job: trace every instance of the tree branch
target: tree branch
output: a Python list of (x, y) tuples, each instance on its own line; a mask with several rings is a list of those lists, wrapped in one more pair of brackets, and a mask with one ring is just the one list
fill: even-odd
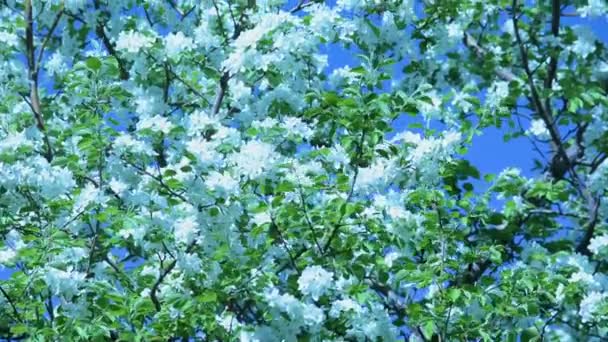
[[(130, 76), (128, 71), (125, 66), (126, 62), (119, 57), (112, 43), (108, 37), (105, 32), (105, 24), (98, 20), (95, 31), (98, 37), (101, 38), (102, 42), (108, 53), (116, 59), (118, 64), (120, 79), (124, 80), (128, 80)], [(94, 0), (94, 6), (96, 10), (100, 10), (100, 5), (99, 0)]]
[[(559, 33), (560, 21), (561, 17), (560, 12), (560, 0), (552, 0), (552, 11), (551, 32), (554, 37), (558, 37)], [(553, 81), (556, 75), (557, 69), (558, 58), (552, 53), (550, 60), (548, 70), (547, 77), (545, 81), (545, 89), (551, 89)], [(549, 103), (547, 103), (545, 108), (549, 108)]]
[(230, 77), (229, 73), (227, 71), (222, 74), (222, 75), (219, 81), (216, 92), (216, 96), (212, 109), (212, 115), (214, 115), (218, 114), (226, 92), (228, 85), (228, 81)]
[(0, 291), (7, 300), (12, 309), (16, 320), (20, 322), (23, 322), (22, 318), (18, 310), (17, 309), (15, 304), (12, 299), (8, 294), (3, 288), (0, 284)]
[[(465, 32), (463, 39), (463, 44), (474, 51), (476, 56), (481, 59), (484, 59), (487, 53), (485, 49), (480, 46), (475, 38), (470, 34)], [(515, 76), (512, 72), (507, 69), (499, 67), (496, 71), (497, 75), (503, 80), (509, 82), (518, 80), (517, 76)]]
[(35, 56), (34, 35), (32, 11), (32, 5), (31, 0), (25, 0), (25, 10), (26, 28), (25, 32), (26, 36), (26, 55), (28, 66), (30, 85), (30, 100), (29, 102), (34, 114), (38, 129), (40, 130), (43, 136), (44, 143), (46, 146), (45, 157), (50, 164), (53, 158), (53, 150), (46, 129), (42, 112), (38, 89), (38, 68)]
[(43, 56), (44, 51), (53, 34), (59, 23), (61, 18), (64, 13), (64, 9), (63, 2), (60, 6), (59, 12), (57, 14), (48, 32), (41, 45), (38, 56), (36, 64), (36, 71), (38, 71), (38, 69), (41, 63)]
[[(157, 312), (161, 311), (161, 305), (159, 300), (157, 294), (158, 289), (164, 280), (175, 267), (177, 264), (177, 259), (173, 259), (169, 265), (165, 269), (161, 271), (157, 280), (153, 285), (150, 291), (150, 298), (153, 303), (155, 308)], [(190, 253), (196, 244), (196, 239), (190, 243), (186, 249), (186, 253)]]

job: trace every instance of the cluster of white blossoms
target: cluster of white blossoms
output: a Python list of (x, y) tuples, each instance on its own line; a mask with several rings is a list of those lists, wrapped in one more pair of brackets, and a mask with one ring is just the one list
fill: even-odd
[(195, 156), (202, 165), (211, 165), (220, 164), (222, 159), (220, 154), (215, 150), (219, 146), (219, 142), (215, 140), (209, 141), (201, 137), (197, 137), (186, 143), (186, 149)]
[[(277, 319), (271, 322), (269, 326), (259, 326), (254, 331), (242, 330), (240, 336), (240, 341), (297, 341), (296, 336), (303, 331), (316, 331), (325, 319), (325, 315), (322, 309), (313, 304), (303, 303), (293, 296), (289, 294), (281, 294), (277, 288), (270, 288), (265, 291), (264, 296), (272, 311), (277, 313)], [(287, 315), (288, 319), (285, 319), (283, 315)]]
[(183, 219), (177, 220), (174, 225), (174, 232), (175, 240), (180, 243), (188, 244), (192, 242), (196, 237), (199, 231), (199, 226), (197, 221), (195, 217), (190, 216)]
[(85, 279), (86, 275), (85, 273), (79, 272), (72, 269), (64, 270), (51, 267), (45, 270), (43, 278), (45, 282), (49, 287), (53, 294), (69, 298), (70, 297), (78, 294), (79, 290)]
[(532, 120), (528, 132), (534, 136), (541, 139), (548, 139), (550, 136), (549, 131), (546, 126), (543, 120), (538, 119), (536, 120)]
[(284, 12), (280, 12), (275, 14), (268, 14), (261, 17), (256, 26), (252, 29), (242, 32), (232, 44), (235, 50), (230, 55), (223, 63), (223, 67), (232, 73), (236, 73), (245, 67), (256, 65), (254, 63), (260, 61), (260, 56), (256, 50), (257, 44), (267, 33), (275, 29), (284, 23), (296, 21), (294, 17)]
[(313, 266), (309, 266), (303, 270), (301, 275), (298, 280), (298, 288), (302, 294), (309, 295), (312, 299), (316, 301), (331, 288), (333, 281), (333, 273), (327, 271), (319, 266), (315, 265)]
[(581, 58), (586, 58), (595, 51), (595, 37), (592, 31), (585, 27), (577, 26), (575, 29), (577, 39), (569, 48), (570, 51), (575, 54)]
[(33, 142), (27, 138), (25, 130), (20, 132), (8, 134), (9, 135), (4, 136), (0, 142), (0, 153), (5, 152), (10, 149), (11, 150), (16, 149), (22, 147), (33, 147)]
[(581, 316), (583, 322), (593, 322), (599, 319), (603, 319), (595, 314), (599, 311), (602, 306), (608, 306), (608, 301), (606, 300), (608, 297), (608, 292), (594, 292), (596, 291), (588, 293), (583, 299), (580, 304), (580, 308), (579, 313)]
[(27, 245), (23, 241), (19, 232), (15, 230), (10, 230), (4, 237), (4, 247), (0, 248), (0, 272), (4, 267), (4, 265), (8, 265), (12, 263), (18, 252)]
[(392, 160), (380, 159), (367, 167), (359, 168), (358, 171), (356, 181), (356, 188), (365, 191), (371, 191), (371, 189), (385, 186), (388, 183), (394, 178), (398, 169)]
[(61, 167), (49, 165), (48, 161), (42, 157), (30, 158), (27, 162), (18, 162), (11, 164), (5, 164), (0, 162), (0, 184), (10, 189), (20, 186), (31, 186), (38, 189), (43, 197), (54, 198), (68, 192), (73, 189), (76, 185), (73, 174), (69, 169)]
[(213, 190), (222, 194), (237, 194), (239, 187), (239, 181), (226, 172), (220, 173), (216, 171), (212, 171), (211, 173), (207, 175), (205, 182), (206, 186)]
[(51, 74), (55, 75), (59, 75), (67, 71), (68, 69), (65, 58), (61, 53), (57, 51), (57, 52), (53, 53), (46, 64), (45, 65), (46, 70)]
[(7, 46), (12, 47), (17, 46), (18, 42), (18, 36), (13, 33), (8, 32), (4, 31), (0, 31), (0, 42), (1, 42)]
[(420, 135), (409, 131), (405, 131), (398, 134), (390, 140), (392, 143), (403, 142), (407, 148), (406, 158), (409, 162), (411, 167), (418, 172), (422, 180), (426, 183), (432, 183), (437, 175), (439, 163), (445, 162), (451, 160), (454, 153), (462, 138), (459, 132), (453, 131), (446, 131), (441, 138), (432, 137), (424, 138)]
[(598, 17), (605, 16), (608, 12), (608, 5), (605, 1), (601, 0), (588, 0), (587, 5), (577, 8), (577, 12), (580, 13), (582, 18), (591, 17)]
[(73, 208), (73, 213), (77, 214), (87, 209), (89, 205), (103, 202), (106, 198), (99, 188), (97, 188), (93, 183), (88, 183), (80, 192), (76, 198)]
[(153, 155), (154, 152), (150, 144), (148, 144), (144, 141), (135, 138), (131, 135), (127, 133), (121, 133), (113, 140), (113, 145), (116, 149), (118, 153), (125, 152), (131, 152), (139, 154), (149, 155)]
[(497, 81), (490, 87), (486, 96), (486, 102), (490, 108), (497, 108), (501, 106), (502, 102), (509, 94), (509, 86), (508, 82), (502, 81)]
[(606, 251), (606, 247), (608, 247), (608, 234), (602, 234), (604, 235), (599, 235), (591, 239), (588, 249), (595, 254), (599, 254)]
[(140, 118), (139, 122), (137, 124), (137, 129), (140, 130), (149, 129), (155, 132), (161, 132), (165, 134), (169, 133), (173, 126), (173, 124), (165, 117), (158, 115), (153, 116), (149, 116)]
[(270, 170), (279, 160), (279, 156), (275, 151), (274, 147), (270, 144), (256, 140), (251, 140), (242, 145), (239, 151), (230, 156), (230, 160), (234, 165), (237, 172), (241, 175), (251, 178), (255, 178), (263, 175), (265, 170)]
[(302, 119), (295, 117), (286, 117), (283, 121), (282, 126), (287, 132), (288, 134), (292, 134), (301, 137), (305, 139), (309, 139), (314, 133), (314, 132), (310, 125), (302, 121)]
[(139, 53), (140, 50), (150, 48), (154, 43), (156, 39), (154, 37), (150, 37), (136, 31), (131, 30), (129, 31), (121, 32), (116, 41), (116, 48), (119, 50), (123, 50), (130, 53)]
[(168, 34), (164, 39), (165, 43), (165, 49), (168, 57), (175, 57), (179, 55), (183, 51), (189, 50), (194, 47), (194, 43), (192, 38), (185, 36), (180, 30), (180, 32)]

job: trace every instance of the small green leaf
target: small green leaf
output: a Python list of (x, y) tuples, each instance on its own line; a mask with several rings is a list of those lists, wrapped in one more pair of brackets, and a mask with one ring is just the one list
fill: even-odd
[(86, 66), (90, 69), (94, 71), (96, 71), (100, 69), (102, 65), (101, 61), (98, 58), (94, 57), (88, 57), (86, 61)]
[(461, 295), (461, 290), (456, 288), (450, 288), (449, 292), (448, 290), (448, 295), (453, 302), (455, 302)]
[(435, 326), (433, 322), (431, 321), (426, 322), (422, 328), (422, 330), (423, 334), (426, 339), (431, 339), (433, 335), (435, 330)]
[(203, 303), (215, 302), (217, 299), (217, 294), (214, 292), (209, 291), (205, 292), (199, 296), (198, 295), (198, 300)]

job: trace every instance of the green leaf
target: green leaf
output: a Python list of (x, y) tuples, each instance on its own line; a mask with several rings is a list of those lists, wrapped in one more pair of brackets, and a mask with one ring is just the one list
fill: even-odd
[(207, 291), (197, 297), (198, 300), (202, 303), (206, 303), (215, 302), (217, 299), (217, 295), (215, 292)]
[(337, 105), (340, 99), (340, 98), (337, 93), (333, 92), (328, 92), (324, 94), (324, 98), (323, 99), (325, 103), (331, 106), (333, 106)]
[(540, 338), (539, 333), (537, 329), (533, 327), (531, 327), (522, 331), (520, 341), (523, 342), (531, 342), (538, 341)]
[(428, 340), (429, 340), (433, 337), (435, 330), (435, 325), (432, 321), (428, 321), (422, 326), (422, 330), (424, 337)]
[(102, 65), (101, 61), (98, 58), (94, 57), (89, 57), (85, 62), (86, 66), (90, 69), (94, 71), (96, 71), (100, 69)]
[(448, 295), (452, 302), (456, 302), (461, 295), (461, 290), (457, 288), (450, 288), (448, 292)]
[(11, 333), (15, 335), (20, 335), (28, 332), (28, 327), (24, 324), (16, 324), (10, 328)]

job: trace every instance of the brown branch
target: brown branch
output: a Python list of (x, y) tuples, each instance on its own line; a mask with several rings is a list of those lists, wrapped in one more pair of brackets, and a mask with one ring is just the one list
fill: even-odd
[(23, 321), (19, 312), (17, 309), (15, 304), (12, 299), (8, 294), (2, 287), (0, 284), (0, 291), (7, 300), (12, 309), (16, 320), (20, 322), (24, 322)]
[(179, 15), (179, 16), (183, 18), (184, 14), (179, 8), (175, 2), (174, 0), (167, 0), (167, 1), (172, 9), (174, 9)]
[[(338, 234), (340, 227), (345, 215), (342, 214), (333, 230), (331, 232), (324, 245), (322, 250), (324, 254), (327, 253), (328, 249), (335, 238)], [(349, 193), (345, 201), (346, 206), (351, 200), (354, 194), (354, 191), (359, 173), (359, 167), (355, 166), (354, 173)], [(363, 131), (357, 145), (357, 154), (355, 158), (355, 162), (359, 161), (363, 154), (363, 145), (365, 142), (366, 135), (366, 131), (364, 129)]]
[(529, 66), (527, 51), (522, 40), (519, 28), (519, 20), (517, 14), (517, 0), (513, 0), (512, 6), (513, 10), (512, 18), (517, 45), (518, 45), (523, 68), (526, 74), (527, 81), (531, 94), (531, 100), (537, 113), (543, 121), (550, 134), (552, 147), (558, 157), (561, 158), (571, 173), (576, 184), (576, 187), (581, 196), (584, 196), (584, 191), (582, 183), (573, 167), (572, 163), (565, 149), (558, 129), (551, 115), (550, 108), (544, 106), (534, 82), (534, 78)]
[[(115, 58), (118, 64), (120, 79), (124, 80), (128, 80), (130, 75), (125, 65), (127, 63), (119, 57), (112, 43), (108, 37), (105, 32), (105, 24), (98, 20), (95, 31), (98, 37), (101, 38), (103, 44), (109, 54)], [(99, 0), (94, 0), (94, 6), (96, 10), (100, 10), (100, 5)]]
[[(558, 37), (559, 33), (560, 21), (561, 18), (560, 13), (560, 0), (552, 0), (552, 11), (551, 32), (554, 37)], [(545, 81), (545, 89), (551, 89), (552, 87), (553, 81), (555, 78), (557, 70), (558, 59), (554, 52), (551, 57), (549, 64), (547, 77)], [(549, 108), (549, 103), (547, 101), (546, 108)]]
[(57, 14), (51, 26), (48, 31), (48, 32), (41, 45), (38, 56), (36, 64), (37, 72), (38, 70), (42, 60), (44, 51), (53, 34), (59, 23), (61, 18), (64, 13), (64, 11), (63, 2), (60, 6), (59, 12)]
[(301, 203), (305, 219), (306, 222), (308, 227), (311, 232), (311, 236), (313, 241), (317, 247), (319, 251), (319, 253), (323, 253), (324, 250), (319, 243), (319, 242), (316, 236), (316, 231), (310, 219), (302, 188), (301, 184), (299, 184), (300, 202)]
[(28, 66), (30, 85), (30, 104), (35, 116), (37, 127), (42, 133), (44, 142), (46, 146), (45, 157), (49, 163), (53, 158), (53, 153), (51, 144), (46, 129), (42, 112), (38, 89), (38, 68), (35, 56), (34, 35), (32, 11), (32, 5), (31, 0), (25, 0), (25, 10), (26, 28), (25, 32), (26, 36), (26, 55)]
[(301, 10), (314, 4), (315, 2), (313, 1), (299, 0), (297, 4), (291, 9), (288, 11), (293, 14)]
[(150, 291), (150, 298), (154, 305), (155, 309), (157, 312), (161, 311), (161, 305), (159, 300), (157, 296), (157, 292), (159, 287), (162, 283), (167, 275), (174, 269), (178, 261), (174, 259), (169, 265), (166, 269), (162, 270), (157, 280), (153, 285)]
[[(476, 56), (481, 59), (485, 58), (487, 53), (485, 49), (479, 45), (476, 39), (470, 34), (465, 32), (463, 39), (463, 43), (469, 48), (474, 51)], [(515, 76), (512, 72), (507, 69), (499, 67), (496, 71), (497, 75), (503, 80), (508, 82), (518, 80), (517, 76)]]
[(518, 46), (523, 67), (527, 77), (527, 81), (531, 94), (533, 104), (537, 112), (541, 117), (551, 132), (553, 139), (561, 142), (561, 138), (559, 137), (559, 133), (554, 131), (554, 126), (553, 122), (546, 111), (540, 99), (540, 96), (534, 83), (533, 74), (529, 66), (528, 54), (521, 37), (518, 24), (519, 20), (517, 14), (517, 0), (513, 0), (513, 13), (512, 17), (515, 35)]
[(585, 255), (590, 256), (591, 254), (587, 247), (588, 247), (595, 232), (595, 229), (599, 220), (599, 215), (600, 199), (594, 200), (592, 204), (593, 206), (590, 210), (590, 216), (588, 221), (584, 228), (584, 233), (583, 237), (576, 247), (576, 252)]
[[(155, 308), (157, 312), (161, 311), (161, 305), (159, 300), (157, 294), (158, 289), (164, 280), (175, 267), (177, 264), (177, 259), (174, 259), (165, 269), (161, 271), (157, 280), (153, 285), (150, 291), (150, 298), (153, 303)], [(190, 243), (186, 249), (186, 253), (190, 253), (196, 245), (196, 239)]]
[[(192, 92), (204, 101), (205, 101), (206, 104), (210, 104), (208, 99), (199, 91), (187, 82), (171, 68), (169, 66), (169, 68), (165, 70), (170, 73), (172, 78), (178, 81), (183, 84), (186, 88)], [(155, 57), (148, 53), (146, 53), (146, 56), (156, 63), (160, 64), (161, 62), (158, 61)]]
[(271, 228), (275, 228), (274, 229), (279, 237), (277, 238), (281, 243), (286, 251), (290, 259), (292, 266), (297, 273), (300, 274), (300, 271), (297, 266), (296, 260), (293, 255), (291, 249), (290, 249), (286, 239), (283, 235), (280, 227), (276, 222), (275, 217), (274, 219), (271, 215), (271, 224), (272, 222)]
[(212, 109), (212, 115), (214, 115), (218, 114), (220, 109), (227, 90), (228, 85), (228, 81), (230, 77), (228, 72), (224, 72), (221, 77), (218, 84), (216, 92), (216, 96)]
[[(594, 198), (585, 187), (585, 183), (579, 177), (574, 166), (574, 162), (568, 154), (561, 139), (560, 133), (551, 115), (550, 107), (544, 107), (540, 99), (540, 96), (535, 86), (529, 66), (527, 52), (525, 48), (519, 31), (517, 11), (517, 0), (513, 0), (512, 6), (513, 14), (512, 16), (515, 36), (518, 44), (523, 66), (525, 72), (535, 108), (550, 133), (552, 147), (556, 154), (553, 160), (564, 164), (571, 175), (573, 185), (579, 194), (587, 201), (588, 220), (584, 227), (585, 232), (583, 237), (576, 247), (576, 251), (582, 254), (589, 254), (587, 248), (593, 236), (598, 220), (598, 210), (600, 203), (599, 199)], [(559, 32), (559, 16), (559, 1), (553, 0), (553, 8), (552, 33), (556, 36)], [(551, 104), (547, 100), (545, 104)], [(551, 77), (551, 83), (554, 77)]]

